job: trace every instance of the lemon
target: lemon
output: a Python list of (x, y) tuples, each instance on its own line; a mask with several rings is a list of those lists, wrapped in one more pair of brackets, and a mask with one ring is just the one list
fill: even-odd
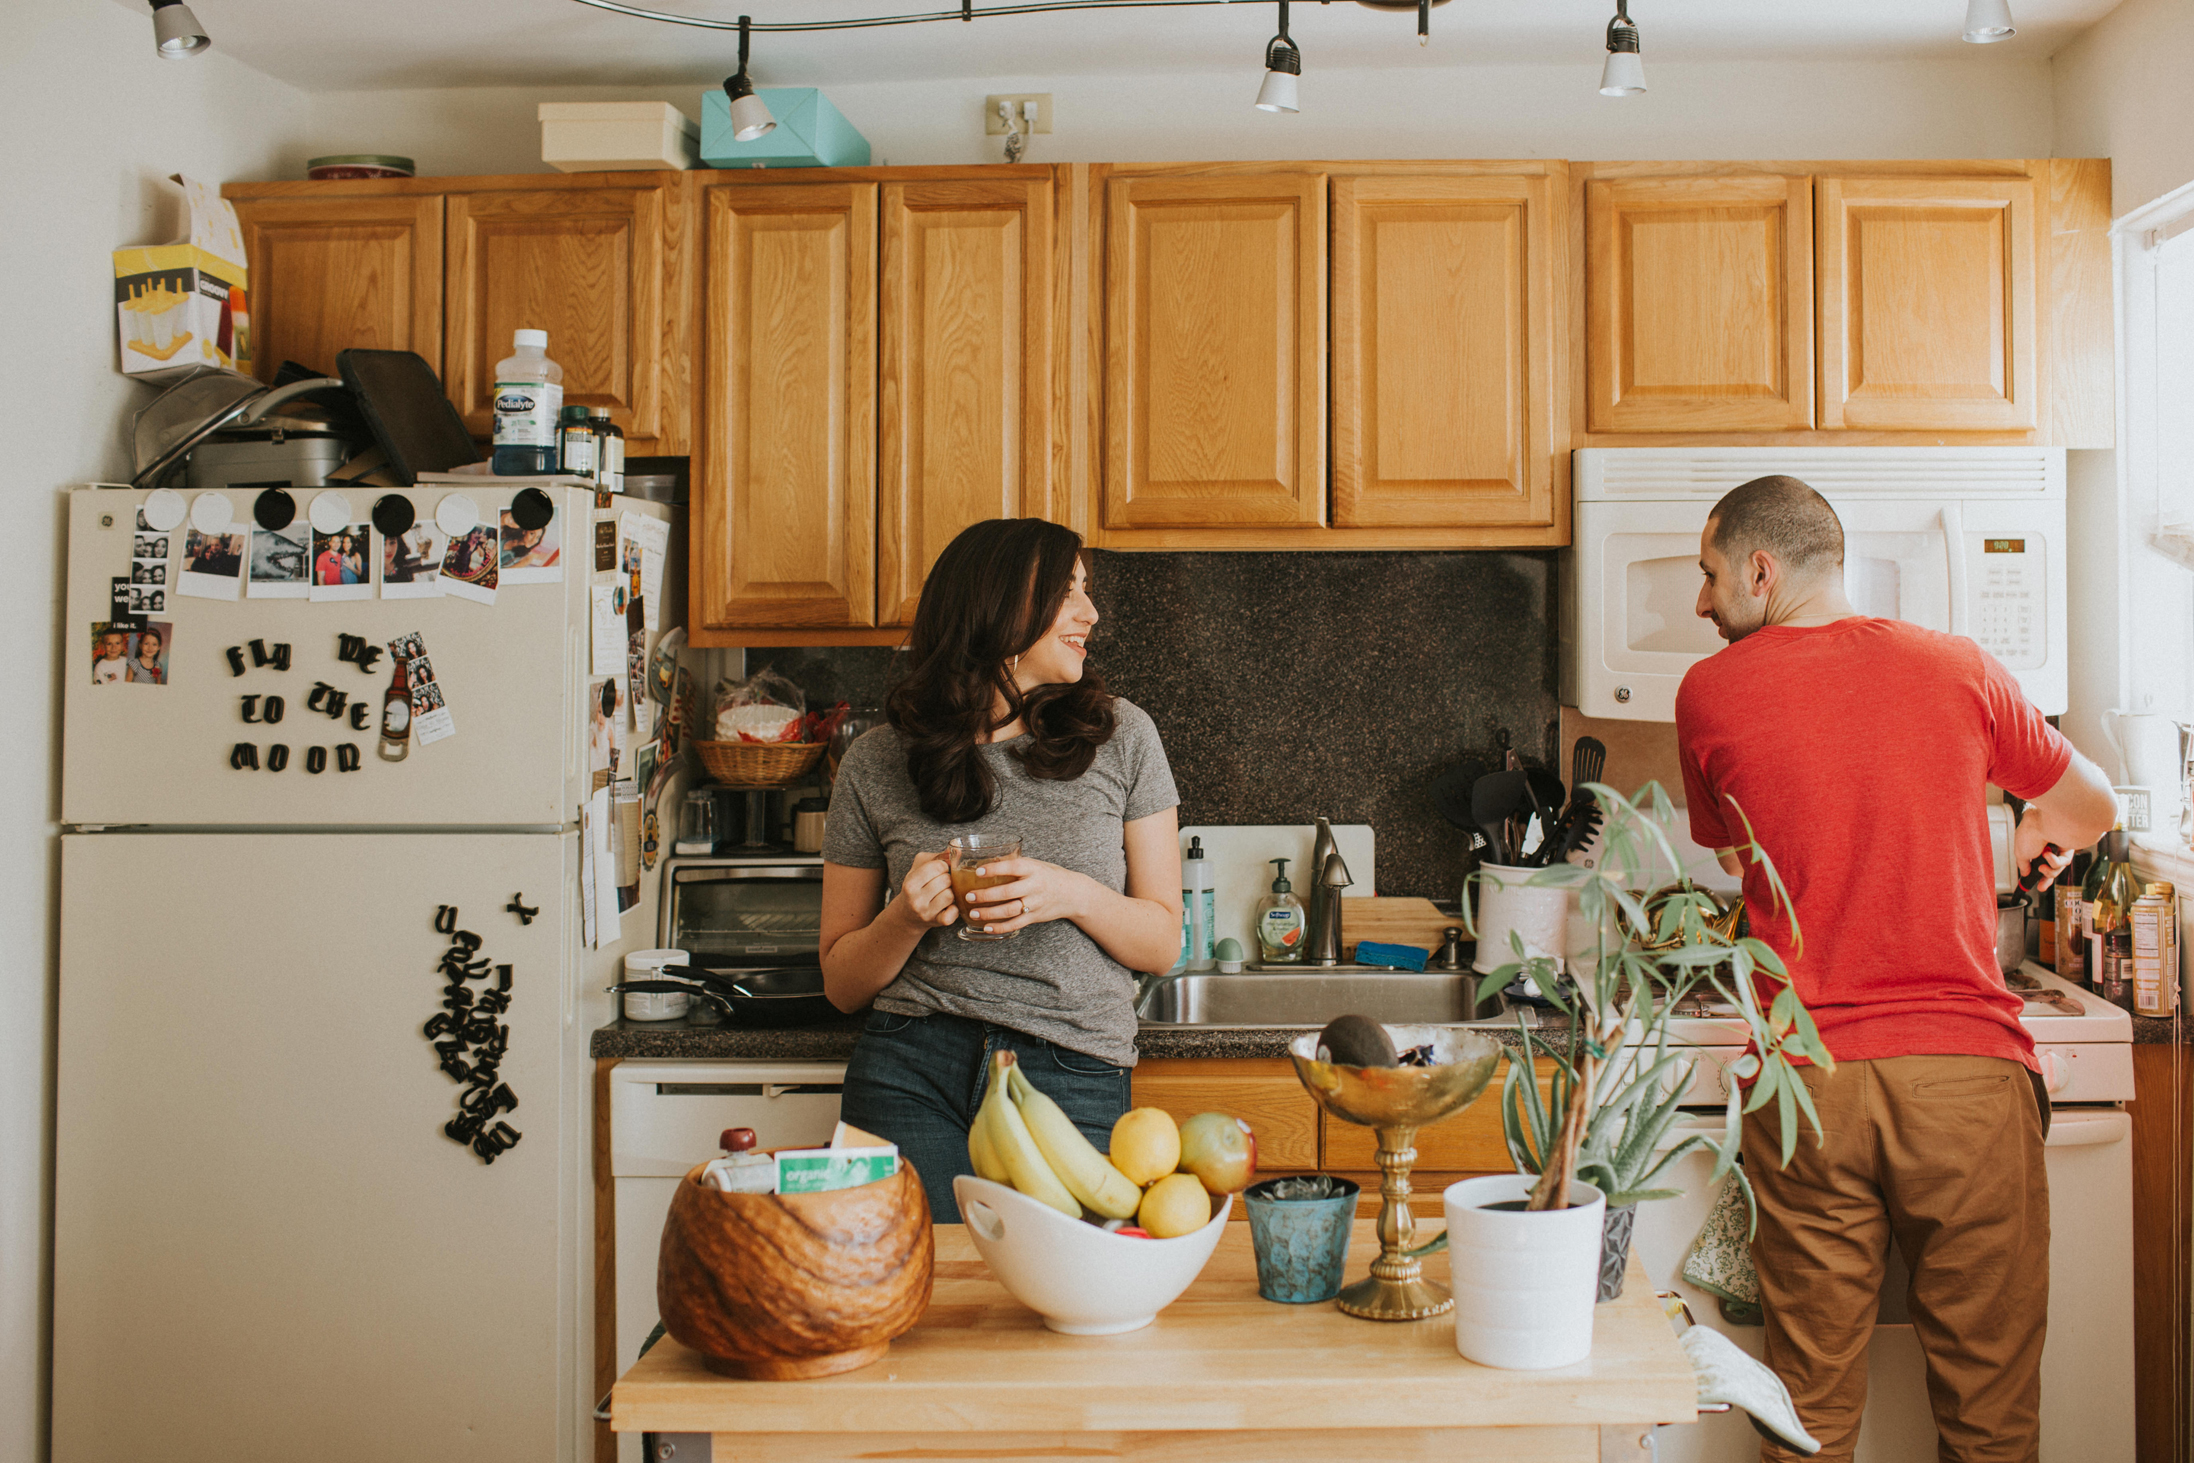
[(1175, 1173), (1160, 1179), (1145, 1192), (1137, 1215), (1140, 1226), (1155, 1238), (1171, 1238), (1191, 1234), (1211, 1220), (1211, 1202), (1201, 1182), (1192, 1174)]
[(1179, 1164), (1180, 1146), (1179, 1130), (1170, 1115), (1161, 1109), (1145, 1107), (1132, 1110), (1118, 1119), (1111, 1133), (1109, 1157), (1114, 1166), (1139, 1188), (1175, 1171)]

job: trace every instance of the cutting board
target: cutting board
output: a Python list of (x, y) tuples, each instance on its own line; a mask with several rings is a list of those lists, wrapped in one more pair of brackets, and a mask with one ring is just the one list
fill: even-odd
[(1349, 901), (1342, 910), (1342, 931), (1344, 955), (1362, 940), (1410, 946), (1436, 953), (1444, 940), (1445, 929), (1465, 926), (1459, 915), (1441, 912), (1430, 899), (1402, 897), (1376, 897)]
[[(1231, 937), (1240, 942), (1249, 961), (1258, 957), (1251, 930), (1258, 903), (1268, 895), (1275, 871), (1268, 859), (1289, 858), (1288, 875), (1294, 894), (1308, 912), (1313, 878), (1306, 866), (1315, 842), (1315, 825), (1193, 825), (1180, 829), (1180, 846), (1185, 856), (1192, 837), (1201, 838), (1214, 881), (1214, 940)], [(1350, 911), (1369, 900), (1376, 889), (1375, 840), (1370, 825), (1334, 825), (1335, 842), (1354, 883), (1345, 891)], [(1343, 933), (1349, 935), (1348, 917), (1344, 914)]]

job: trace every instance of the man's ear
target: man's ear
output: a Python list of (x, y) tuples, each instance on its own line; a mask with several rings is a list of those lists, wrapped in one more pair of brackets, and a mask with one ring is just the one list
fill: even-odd
[(1779, 577), (1779, 566), (1773, 557), (1765, 550), (1755, 549), (1747, 559), (1748, 586), (1763, 597)]

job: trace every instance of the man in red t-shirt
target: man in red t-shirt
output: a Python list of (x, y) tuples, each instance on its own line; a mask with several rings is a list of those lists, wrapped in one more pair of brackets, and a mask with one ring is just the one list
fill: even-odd
[[(2003, 667), (1970, 640), (1857, 613), (1843, 594), (1843, 532), (1830, 504), (1797, 479), (1777, 476), (1748, 481), (1718, 502), (1702, 535), (1700, 613), (1731, 643), (1685, 675), (1675, 711), (1692, 835), (1743, 880), (1751, 929), (1780, 955), (1837, 1064), (1803, 1071), (1823, 1131), (1804, 1125), (1787, 1169), (1773, 1103), (1746, 1118), (1744, 1158), (1761, 1207), (1753, 1248), (1766, 1320), (1768, 1357), (1829, 1460), (1850, 1458), (1864, 1405), (1866, 1352), (1892, 1240), (1912, 1271), (1912, 1322), (1928, 1358), (1931, 1397), (1945, 1461), (2037, 1459), (2040, 1367), (2047, 1308), (2048, 1204), (2042, 1145), (2047, 1109), (2030, 1041), (1996, 965), (1993, 861), (1983, 808), (1989, 784), (2028, 802), (2014, 856), (2048, 878), (2114, 823), (2110, 785), (2032, 706)], [(1768, 858), (1791, 896), (1781, 906), (1755, 854)], [(1801, 1457), (1770, 1443), (1763, 1459)]]

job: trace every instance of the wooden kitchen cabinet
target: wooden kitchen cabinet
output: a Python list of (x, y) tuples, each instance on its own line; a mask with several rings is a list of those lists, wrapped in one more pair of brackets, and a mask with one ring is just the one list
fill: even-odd
[(1109, 528), (1219, 527), (1280, 529), (1325, 523), (1326, 179), (1321, 172), (1242, 175), (1111, 177), (1106, 184), (1103, 293), (1104, 449), (1102, 523)]
[(1335, 528), (1553, 523), (1552, 418), (1557, 280), (1548, 176), (1334, 177), (1332, 184), (1333, 523)]
[(694, 571), (689, 602), (695, 635), (744, 627), (861, 627), (875, 624), (876, 184), (848, 182), (757, 186), (714, 185), (703, 189), (704, 251), (702, 300), (703, 378), (701, 453), (696, 468)]
[(1813, 354), (1812, 201), (1808, 177), (1757, 175), (1592, 179), (1585, 188), (1587, 419), (1595, 432), (1762, 432), (1811, 428), (1814, 416)]
[(238, 199), (235, 204), (248, 258), (254, 374), (269, 382), (284, 361), (293, 360), (322, 376), (336, 375), (336, 354), (351, 347), (416, 351), (439, 371), (442, 355), (443, 199), (438, 196), (305, 196)]
[(1299, 1080), (1290, 1059), (1215, 1059), (1144, 1059), (1132, 1071), (1132, 1102), (1135, 1107), (1159, 1107), (1179, 1122), (1204, 1111), (1224, 1112), (1248, 1121), (1257, 1139), (1259, 1173), (1314, 1171), (1320, 1167), (1319, 1128), (1321, 1114)]
[(945, 544), (974, 522), (1001, 517), (1053, 517), (1050, 490), (1052, 382), (1052, 185), (1044, 178), (886, 182), (881, 193), (880, 367), (878, 377), (877, 601), (880, 625), (911, 625), (924, 578)]
[(2028, 430), (2039, 424), (2035, 187), (2027, 178), (1823, 177), (1816, 182), (1820, 425), (1825, 428), (1901, 430)]
[(678, 203), (674, 187), (646, 186), (458, 192), (446, 199), (447, 325), (443, 372), (446, 392), (475, 436), (491, 435), (494, 364), (511, 353), (514, 329), (547, 330), (550, 356), (563, 369), (565, 404), (607, 407), (635, 456), (650, 452), (664, 429), (664, 298), (669, 267), (667, 241)]

